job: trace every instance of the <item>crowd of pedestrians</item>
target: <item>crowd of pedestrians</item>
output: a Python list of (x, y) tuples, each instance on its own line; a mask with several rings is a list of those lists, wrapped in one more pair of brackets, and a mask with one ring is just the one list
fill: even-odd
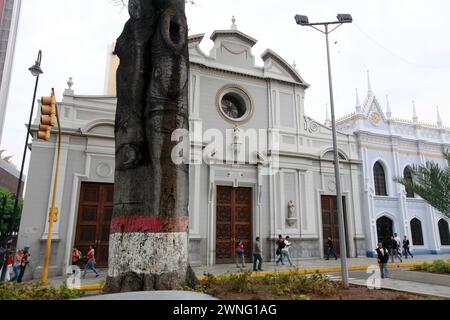
[[(292, 261), (290, 250), (294, 244), (291, 241), (289, 236), (285, 236), (279, 235), (275, 243), (276, 251), (275, 253), (276, 257), (276, 266), (283, 265), (287, 262), (291, 267), (297, 267)], [(252, 250), (251, 255), (253, 259), (253, 271), (263, 271), (262, 267), (263, 261), (263, 252), (260, 237), (256, 237), (255, 241), (254, 241)], [(241, 240), (236, 241), (235, 258), (236, 268), (245, 268), (245, 257), (247, 252), (243, 241)], [(327, 246), (327, 253), (326, 260), (329, 260), (329, 256), (333, 256), (337, 261), (338, 257), (334, 248), (334, 242), (331, 237), (328, 237), (326, 244)]]
[(30, 262), (30, 246), (26, 245), (21, 248), (15, 249), (8, 249), (0, 248), (0, 264), (1, 262), (0, 271), (1, 279), (8, 282), (16, 282), (21, 283), (26, 269)]

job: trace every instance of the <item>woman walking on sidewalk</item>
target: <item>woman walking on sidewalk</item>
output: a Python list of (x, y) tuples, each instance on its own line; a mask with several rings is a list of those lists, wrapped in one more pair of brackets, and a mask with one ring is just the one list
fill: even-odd
[(240, 240), (238, 240), (238, 242), (236, 246), (236, 267), (239, 268), (239, 261), (241, 262), (242, 268), (245, 268), (244, 255), (244, 245), (242, 241)]
[(89, 245), (89, 250), (87, 254), (88, 261), (84, 269), (83, 273), (82, 278), (85, 278), (86, 274), (89, 269), (93, 270), (93, 271), (96, 275), (97, 278), (99, 275), (98, 271), (95, 268), (95, 251), (92, 245), (90, 247)]

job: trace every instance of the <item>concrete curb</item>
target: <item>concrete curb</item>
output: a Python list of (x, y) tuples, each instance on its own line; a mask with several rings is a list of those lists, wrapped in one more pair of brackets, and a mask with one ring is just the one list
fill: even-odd
[(99, 284), (94, 284), (82, 285), (78, 287), (73, 288), (73, 290), (80, 291), (98, 291), (103, 290), (104, 286), (103, 284), (97, 283)]

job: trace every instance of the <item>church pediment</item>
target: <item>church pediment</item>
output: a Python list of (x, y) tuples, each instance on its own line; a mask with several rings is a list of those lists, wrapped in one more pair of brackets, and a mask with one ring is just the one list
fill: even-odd
[(264, 73), (266, 77), (273, 77), (278, 79), (283, 78), (288, 82), (294, 81), (302, 84), (308, 87), (309, 86), (301, 77), (294, 68), (290, 65), (282, 58), (277, 54), (268, 48), (261, 56), (264, 62)]
[(378, 125), (381, 121), (386, 122), (387, 122), (387, 120), (383, 111), (379, 103), (374, 94), (370, 93), (369, 94), (364, 105), (364, 114), (370, 123), (374, 125)]
[(210, 56), (220, 63), (246, 69), (255, 69), (255, 59), (252, 53), (252, 48), (256, 41), (256, 40), (236, 30), (227, 30), (223, 31), (215, 31), (210, 38), (214, 41), (214, 46), (210, 53)]

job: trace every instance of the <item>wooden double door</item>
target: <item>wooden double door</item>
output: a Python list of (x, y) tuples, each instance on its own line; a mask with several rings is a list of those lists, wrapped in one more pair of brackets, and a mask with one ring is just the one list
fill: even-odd
[(233, 263), (235, 259), (236, 244), (240, 239), (244, 244), (244, 255), (248, 262), (252, 251), (252, 188), (235, 188), (228, 186), (217, 186), (216, 205), (216, 263)]
[[(323, 249), (325, 256), (327, 256), (328, 250), (327, 241), (330, 236), (332, 238), (335, 251), (339, 256), (340, 252), (339, 229), (337, 207), (337, 196), (321, 196), (322, 217)], [(346, 243), (347, 255), (349, 254), (348, 248), (347, 225), (346, 216), (345, 197), (343, 197), (343, 205), (344, 223)]]
[(75, 240), (75, 247), (82, 251), (84, 257), (87, 253), (90, 245), (94, 246), (96, 253), (96, 258), (97, 266), (105, 268), (108, 264), (110, 226), (113, 210), (113, 206), (114, 184), (86, 183), (82, 183), (80, 194), (78, 216)]

